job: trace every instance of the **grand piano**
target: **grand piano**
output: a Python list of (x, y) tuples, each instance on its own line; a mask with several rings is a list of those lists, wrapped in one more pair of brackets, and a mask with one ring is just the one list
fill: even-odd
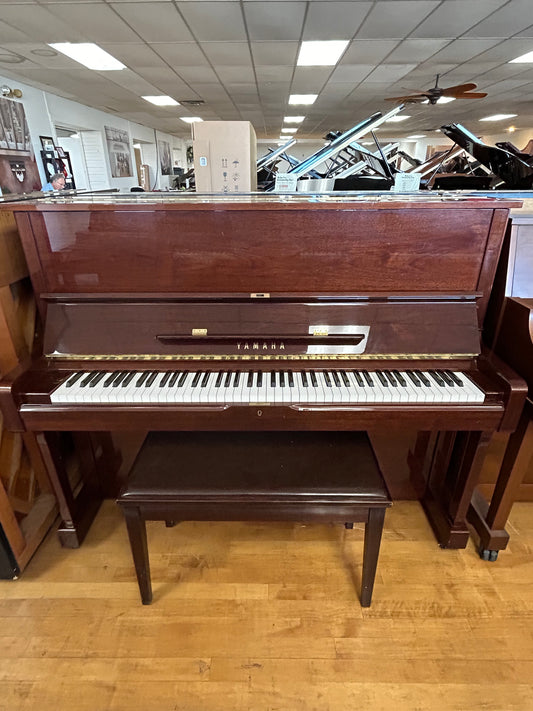
[[(368, 431), (372, 437), (419, 431), (418, 450), (412, 458), (413, 477), (421, 487), (421, 500), (441, 547), (465, 547), (469, 534), (466, 517), (488, 443), (495, 431), (510, 432), (516, 428), (526, 393), (525, 383), (493, 355), (490, 362), (481, 350), (480, 335), (510, 209), (517, 201), (450, 196), (314, 196), (295, 195), (178, 196), (144, 194), (57, 197), (9, 206), (16, 218), (44, 326), (43, 356), (8, 375), (0, 385), (0, 403), (8, 428), (34, 432), (54, 485), (63, 520), (58, 533), (64, 546), (79, 546), (113, 473), (108, 436), (157, 430), (251, 432)], [(79, 453), (81, 480), (74, 483), (66, 465), (73, 450)]]

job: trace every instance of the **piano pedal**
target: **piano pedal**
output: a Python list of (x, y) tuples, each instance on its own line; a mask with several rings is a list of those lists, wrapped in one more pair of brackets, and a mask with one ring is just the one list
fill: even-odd
[(497, 560), (498, 554), (498, 550), (492, 550), (480, 548), (479, 550), (479, 554), (482, 559), (486, 561), (493, 562)]

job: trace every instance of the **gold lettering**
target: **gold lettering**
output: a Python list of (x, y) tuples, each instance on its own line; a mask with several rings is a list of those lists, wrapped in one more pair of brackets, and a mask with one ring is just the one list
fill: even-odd
[(248, 350), (249, 348), (249, 344), (246, 342), (244, 345), (244, 350)]
[(237, 349), (240, 350), (241, 348), (241, 343), (237, 343)]
[(271, 350), (276, 350), (276, 343), (274, 342), (272, 342), (270, 348), (271, 346)]
[(282, 343), (280, 343), (279, 348), (280, 350), (284, 350), (285, 348), (284, 344)]
[(264, 342), (262, 346), (263, 350), (267, 350), (268, 348), (268, 344)]

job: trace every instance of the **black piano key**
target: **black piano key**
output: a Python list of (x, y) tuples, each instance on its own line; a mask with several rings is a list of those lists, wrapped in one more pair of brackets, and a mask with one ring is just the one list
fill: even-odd
[(302, 371), (300, 374), (301, 376), (303, 387), (308, 387), (308, 380), (307, 375), (305, 371)]
[(272, 387), (276, 387), (276, 373), (275, 371), (271, 371), (270, 376), (270, 386)]
[(340, 379), (337, 372), (333, 370), (330, 375), (331, 375), (332, 378), (335, 385), (335, 386), (340, 387), (341, 385)]
[[(353, 371), (354, 378), (355, 378), (357, 383), (360, 387), (364, 387), (364, 382), (359, 372), (357, 371)], [(367, 372), (363, 371), (364, 374)], [(366, 376), (365, 374), (365, 378), (366, 380)]]
[(285, 387), (285, 373), (284, 371), (280, 371), (279, 374), (279, 383), (280, 387)]
[(430, 380), (425, 376), (425, 374), (418, 370), (415, 371), (415, 372), (417, 376), (425, 386), (429, 387), (431, 384)]
[(237, 387), (239, 383), (240, 379), (241, 371), (236, 371), (234, 375), (233, 383), (233, 387)]
[(107, 372), (103, 371), (99, 371), (101, 372), (97, 375), (90, 381), (89, 386), (90, 388), (93, 387), (99, 382), (103, 379)]
[(212, 371), (206, 371), (206, 372), (203, 377), (201, 383), (201, 387), (203, 388), (207, 387), (208, 384), (212, 373)]
[(327, 371), (322, 371), (322, 374), (324, 378), (325, 383), (329, 388), (332, 385), (330, 377)]
[(397, 388), (398, 384), (394, 376), (391, 371), (385, 370), (387, 371), (383, 371), (385, 376), (388, 380), (390, 384)]
[(288, 383), (289, 387), (294, 387), (294, 380), (293, 373), (290, 369), (288, 372)]
[(246, 383), (246, 387), (250, 387), (249, 388), (253, 387), (253, 371), (249, 371), (247, 377)]
[(203, 374), (203, 372), (201, 371), (197, 371), (194, 375), (191, 385), (192, 387), (196, 387), (198, 384)]
[(145, 383), (145, 387), (150, 387), (154, 382), (158, 375), (158, 371), (153, 371), (149, 376), (146, 381)]
[(428, 371), (430, 375), (436, 383), (440, 386), (445, 386), (446, 384), (445, 382), (437, 372), (433, 370), (429, 370), (431, 371)]
[(374, 387), (374, 382), (372, 376), (366, 370), (362, 370), (364, 371), (361, 371), (366, 382), (370, 387)]
[(127, 387), (131, 382), (135, 376), (135, 371), (130, 371), (124, 379), (121, 384), (121, 387)]
[[(174, 387), (176, 384), (176, 382), (180, 376), (180, 372), (178, 371), (171, 372), (171, 376), (168, 382), (168, 387)], [(187, 373), (188, 372), (185, 372), (181, 375), (186, 377)]]
[(421, 382), (420, 380), (415, 373), (411, 371), (407, 371), (407, 374), (409, 378), (413, 383), (416, 387), (421, 387)]
[(341, 370), (340, 373), (340, 375), (344, 385), (347, 387), (351, 386), (350, 385), (350, 382), (346, 372), (345, 370)]
[(78, 372), (71, 376), (70, 376), (65, 385), (66, 387), (70, 387), (76, 383), (78, 379), (82, 377), (83, 373), (84, 372)]
[(121, 371), (114, 371), (108, 376), (104, 382), (103, 387), (108, 387), (111, 385), (115, 378), (119, 376), (120, 372)]
[[(186, 381), (189, 374), (188, 370), (181, 373), (181, 374), (177, 373), (178, 376), (179, 374), (179, 378), (177, 382), (177, 387), (179, 388), (183, 387)], [(172, 378), (171, 381), (172, 383)]]
[(232, 371), (227, 371), (226, 376), (224, 382), (224, 387), (226, 388), (230, 387)]
[(455, 383), (453, 379), (450, 377), (446, 371), (439, 371), (439, 374), (446, 384), (451, 387), (455, 387)]
[(262, 371), (258, 371), (257, 373), (256, 384), (257, 387), (262, 387), (263, 379), (263, 373)]
[(219, 388), (222, 382), (224, 375), (223, 371), (219, 371), (217, 374), (217, 377), (215, 383), (215, 388)]
[(128, 375), (129, 371), (121, 371), (117, 378), (115, 378), (112, 384), (112, 387), (118, 387), (125, 379)]
[(389, 384), (386, 378), (383, 373), (379, 370), (375, 371), (375, 372), (380, 382), (384, 387), (388, 387), (390, 385)]
[(80, 387), (86, 387), (92, 379), (93, 378), (98, 374), (98, 371), (91, 371), (90, 373), (86, 375), (86, 376), (80, 383)]
[(167, 371), (161, 380), (158, 387), (162, 387), (166, 386), (172, 375), (172, 371)]
[(145, 371), (140, 374), (140, 375), (135, 384), (136, 387), (141, 387), (145, 381), (149, 376), (149, 371)]
[(405, 379), (401, 373), (397, 370), (393, 370), (392, 372), (400, 386), (405, 387), (407, 386), (407, 383)]
[(314, 387), (318, 387), (318, 381), (316, 377), (316, 375), (314, 371), (311, 371), (310, 373), (311, 385)]
[(461, 381), (454, 372), (450, 371), (446, 371), (448, 375), (455, 383), (457, 385), (460, 387), (464, 387), (464, 384), (462, 380)]

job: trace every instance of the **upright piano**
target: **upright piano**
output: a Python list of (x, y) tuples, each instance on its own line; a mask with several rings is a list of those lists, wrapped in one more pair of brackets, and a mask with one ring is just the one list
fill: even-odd
[[(161, 430), (246, 432), (361, 431), (383, 435), (417, 430), (422, 444), (413, 458), (413, 474), (423, 485), (421, 499), (441, 547), (465, 547), (468, 537), (467, 512), (489, 439), (495, 431), (511, 431), (516, 427), (527, 387), (505, 364), (484, 358), (479, 338), (510, 209), (518, 202), (457, 196), (279, 195), (196, 196), (144, 194), (57, 197), (13, 206), (44, 326), (43, 355), (2, 380), (0, 394), (5, 423), (14, 430), (34, 432), (55, 487), (63, 520), (59, 533), (64, 546), (79, 546), (95, 510), (102, 478), (87, 475), (75, 491), (68, 476), (62, 433), (95, 434)], [(102, 447), (93, 439), (91, 457), (98, 459)]]

